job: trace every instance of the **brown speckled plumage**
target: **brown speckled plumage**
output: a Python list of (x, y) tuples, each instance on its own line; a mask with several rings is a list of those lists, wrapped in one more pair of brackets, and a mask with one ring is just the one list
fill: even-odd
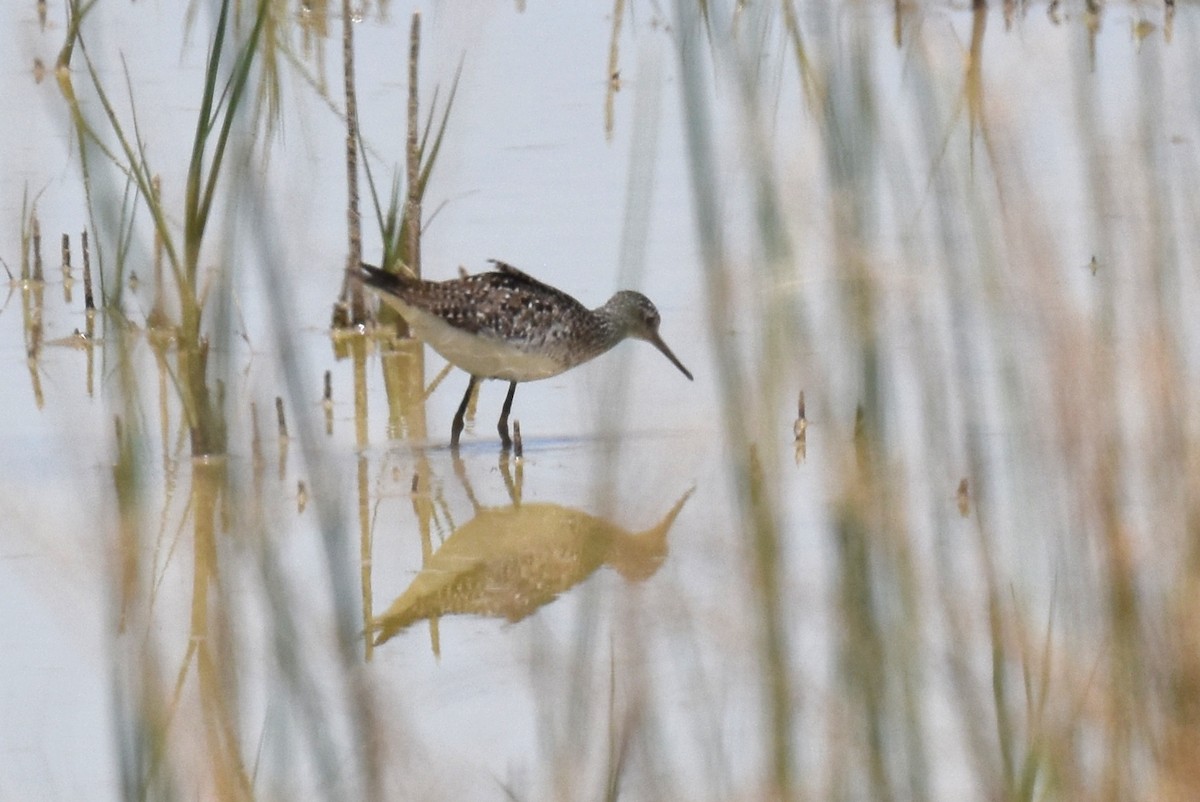
[(609, 349), (622, 339), (602, 318), (598, 319), (576, 299), (503, 262), (493, 260), (496, 270), (447, 281), (419, 281), (385, 273), (371, 275), (368, 284), (398, 297), (405, 302), (435, 315), (456, 328), (480, 337), (506, 342), (522, 350), (544, 354), (564, 363), (564, 369), (591, 358)]
[[(551, 377), (604, 353), (629, 336), (652, 343), (689, 378), (693, 377), (658, 336), (659, 314), (651, 302), (638, 292), (620, 291), (599, 308), (591, 311), (572, 297), (503, 262), (492, 260), (496, 270), (445, 281), (427, 281), (391, 273), (363, 264), (360, 277), (405, 317), (416, 335), (472, 377), (467, 396), (479, 378), (500, 378), (512, 382), (499, 426), (502, 442), (508, 446), (507, 417), (516, 383)], [(456, 446), (466, 404), (466, 397), (452, 427), (452, 445)]]

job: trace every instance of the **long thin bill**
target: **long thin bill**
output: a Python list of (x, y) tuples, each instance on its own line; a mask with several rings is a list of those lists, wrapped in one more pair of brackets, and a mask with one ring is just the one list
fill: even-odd
[(646, 339), (671, 361), (689, 380), (693, 380), (693, 376), (690, 372), (673, 353), (661, 338), (655, 335)]

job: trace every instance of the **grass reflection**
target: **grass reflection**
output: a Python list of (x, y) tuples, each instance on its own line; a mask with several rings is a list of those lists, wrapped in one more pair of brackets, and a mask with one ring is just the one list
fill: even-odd
[[(246, 125), (255, 75), (260, 81), (259, 98), (270, 115), (278, 113), (278, 83), (273, 62), (283, 7), (264, 0), (245, 10), (228, 1), (216, 4), (180, 212), (166, 206), (134, 113), (130, 122), (121, 119), (86, 45), (89, 14), (99, 13), (94, 4), (74, 3), (56, 74), (79, 141), (83, 181), (93, 224), (116, 264), (100, 264), (106, 359), (115, 365), (117, 455), (113, 477), (118, 519), (118, 547), (115, 693), (124, 798), (173, 797), (185, 786), (192, 793), (234, 799), (255, 797), (254, 740), (244, 731), (241, 704), (248, 684), (246, 671), (263, 645), (247, 635), (245, 615), (252, 608), (230, 592), (231, 576), (248, 569), (260, 571), (275, 690), (292, 702), (284, 719), (304, 723), (301, 749), (324, 787), (344, 789), (353, 798), (378, 798), (378, 767), (370, 747), (359, 752), (346, 782), (327, 713), (313, 690), (323, 684), (303, 655), (298, 612), (289, 602), (293, 581), (281, 569), (280, 545), (272, 539), (278, 496), (265, 488), (255, 406), (251, 405), (253, 440), (252, 482), (230, 467), (226, 388), (232, 378), (226, 360), (233, 335), (230, 260), (223, 269), (202, 278), (201, 260), (212, 248), (214, 228), (230, 242), (229, 220), (217, 218), (253, 205), (255, 189), (242, 170), (256, 149), (254, 127)], [(135, 203), (149, 215), (155, 237), (153, 299), (142, 328), (125, 317), (122, 292), (142, 263), (134, 248)], [(150, 437), (141, 411), (143, 344), (151, 350), (158, 382), (157, 420), (163, 449), (165, 486), (159, 490), (145, 450)], [(181, 641), (177, 632), (159, 633), (160, 607), (175, 599), (177, 573), (190, 567), (189, 629)], [(371, 730), (371, 709), (353, 676), (343, 679), (339, 709), (359, 731)], [(306, 465), (319, 471), (314, 481), (323, 508), (333, 500), (311, 449), (311, 433), (299, 424)], [(109, 164), (126, 180), (119, 220), (99, 199), (113, 196)], [(283, 401), (278, 399), (280, 480), (288, 473), (288, 433), (283, 423)], [(172, 450), (172, 419), (178, 416), (191, 459), (181, 470), (179, 450)], [(345, 663), (354, 662), (354, 628), (342, 616), (340, 645)], [(159, 536), (151, 536), (153, 509), (161, 494)], [(83, 101), (75, 89), (76, 74), (89, 77)], [(186, 537), (164, 543), (169, 521)], [(333, 567), (329, 573), (336, 589), (349, 575)], [(333, 539), (340, 527), (326, 527)], [(177, 495), (176, 479), (187, 489)]]

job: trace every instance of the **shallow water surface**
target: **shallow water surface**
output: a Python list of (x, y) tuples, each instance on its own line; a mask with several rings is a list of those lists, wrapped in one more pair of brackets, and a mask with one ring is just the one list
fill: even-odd
[[(248, 85), (253, 101), (235, 122), (196, 276), (205, 346), (187, 346), (186, 297), (158, 247), (151, 215), (132, 185), (104, 101), (160, 185), (165, 228), (182, 243), (189, 161), (219, 5), (98, 4), (85, 20), (69, 74), (94, 140), (84, 150), (53, 66), (69, 30), (64, 10), (27, 2), (0, 11), (18, 46), (1, 49), (0, 124), (0, 254), (11, 275), (0, 332), (0, 798), (187, 796), (314, 798), (1129, 798), (1195, 790), (1196, 605), (1197, 297), (1196, 7), (1119, 4), (790, 3), (596, 7), (369, 4), (353, 28), (363, 151), (382, 195), (404, 168), (410, 13), (421, 11), (420, 116), (439, 122), (460, 64), (462, 73), (423, 203), (422, 274), (444, 280), (502, 258), (596, 307), (620, 287), (643, 290), (662, 313), (662, 336), (694, 376), (691, 383), (646, 343), (628, 342), (582, 367), (516, 391), (523, 455), (501, 452), (495, 430), (506, 384), (484, 381), (457, 454), (447, 444), (467, 376), (383, 326), (330, 334), (348, 246), (340, 18), (316, 3), (289, 9), (276, 22), (278, 110), (269, 116), (261, 48)], [(364, 259), (378, 262), (383, 237), (361, 173)], [(87, 229), (98, 312), (84, 312), (81, 233)], [(196, 385), (215, 413), (202, 450)], [(233, 41), (244, 41), (252, 12), (243, 3)]]

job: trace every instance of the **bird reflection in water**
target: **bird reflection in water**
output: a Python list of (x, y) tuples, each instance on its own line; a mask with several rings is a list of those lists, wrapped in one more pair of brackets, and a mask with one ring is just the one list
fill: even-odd
[(630, 582), (644, 581), (658, 570), (667, 555), (667, 533), (692, 491), (685, 493), (656, 525), (642, 532), (631, 533), (604, 519), (575, 509), (551, 503), (522, 504), (517, 490), (509, 507), (481, 507), (475, 500), (458, 459), (454, 465), (475, 507), (475, 516), (455, 530), (429, 559), (410, 585), (385, 612), (374, 619), (372, 631), (377, 646), (416, 622), (454, 614), (468, 614), (520, 621), (607, 564)]

